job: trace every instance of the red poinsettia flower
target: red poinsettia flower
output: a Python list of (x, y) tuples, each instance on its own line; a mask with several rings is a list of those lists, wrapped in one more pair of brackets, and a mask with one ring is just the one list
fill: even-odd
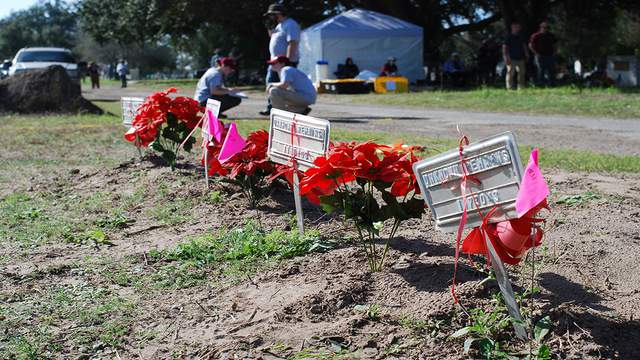
[[(228, 174), (228, 170), (220, 163), (218, 159), (218, 155), (220, 151), (221, 145), (210, 142), (206, 142), (202, 145), (205, 147), (205, 151), (207, 151), (207, 155), (208, 175), (210, 176), (219, 175), (223, 176)], [(201, 160), (201, 164), (204, 165), (205, 159), (204, 152)]]
[(154, 140), (160, 128), (167, 120), (168, 113), (171, 113), (180, 121), (185, 123), (191, 129), (195, 127), (200, 120), (200, 116), (201, 108), (196, 100), (184, 97), (177, 97), (173, 99), (168, 95), (177, 92), (177, 88), (169, 88), (167, 90), (155, 93), (146, 98), (144, 103), (140, 107), (132, 123), (132, 128), (124, 135), (127, 141), (135, 142), (137, 146), (147, 147)]
[(390, 190), (391, 194), (397, 197), (401, 196), (405, 196), (413, 190), (417, 194), (421, 193), (417, 184), (417, 180), (412, 168), (413, 164), (418, 161), (418, 158), (413, 155), (413, 153), (408, 153), (395, 162), (392, 168), (394, 172), (391, 189)]
[(306, 171), (305, 177), (300, 184), (300, 195), (313, 194), (331, 195), (340, 184), (345, 184), (356, 180), (355, 172), (356, 170), (356, 164), (354, 160), (343, 152), (339, 151), (324, 157), (317, 157), (314, 162), (315, 167)]
[(242, 151), (236, 154), (226, 161), (224, 165), (231, 169), (231, 177), (235, 178), (239, 175), (243, 174), (247, 176), (252, 176), (256, 171), (261, 170), (267, 173), (273, 172), (275, 166), (267, 159), (268, 137), (268, 133), (263, 130), (259, 130), (250, 134), (247, 138), (246, 145)]
[[(270, 183), (281, 177), (285, 179), (289, 185), (292, 190), (293, 186), (293, 181), (294, 167), (287, 165), (276, 165), (273, 173), (267, 178), (267, 182)], [(299, 182), (305, 177), (304, 172), (297, 170)]]

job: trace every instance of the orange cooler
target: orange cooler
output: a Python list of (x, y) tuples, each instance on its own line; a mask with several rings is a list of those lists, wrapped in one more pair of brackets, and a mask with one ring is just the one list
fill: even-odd
[(409, 83), (407, 78), (403, 77), (376, 77), (374, 83), (374, 91), (377, 93), (407, 93), (409, 88)]

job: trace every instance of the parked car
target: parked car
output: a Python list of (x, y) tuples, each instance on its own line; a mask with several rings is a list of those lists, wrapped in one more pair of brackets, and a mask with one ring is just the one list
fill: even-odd
[(33, 47), (31, 48), (24, 48), (19, 50), (12, 62), (12, 66), (9, 70), (9, 76), (19, 73), (48, 67), (52, 65), (59, 65), (65, 68), (68, 74), (72, 80), (79, 82), (78, 66), (70, 50), (62, 48), (46, 47)]

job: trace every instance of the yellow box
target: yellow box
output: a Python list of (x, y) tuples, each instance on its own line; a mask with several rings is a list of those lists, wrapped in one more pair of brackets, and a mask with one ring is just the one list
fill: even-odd
[(407, 78), (403, 77), (376, 77), (374, 83), (374, 91), (377, 93), (407, 93), (409, 89), (409, 83)]

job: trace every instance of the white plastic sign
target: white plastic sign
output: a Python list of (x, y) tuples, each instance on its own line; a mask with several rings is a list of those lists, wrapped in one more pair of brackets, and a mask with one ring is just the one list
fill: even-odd
[(134, 119), (140, 106), (144, 103), (144, 98), (136, 97), (121, 97), (122, 115), (122, 119), (124, 127), (131, 127)]
[[(470, 228), (477, 227), (483, 222), (476, 208), (485, 214), (494, 207), (498, 208), (489, 222), (496, 222), (517, 217), (515, 202), (520, 186), (523, 171), (517, 146), (513, 134), (508, 132), (463, 147), (463, 156), (468, 175), (480, 182), (467, 181), (466, 201), (468, 218), (465, 227)], [(463, 213), (464, 206), (460, 186), (463, 172), (460, 158), (459, 149), (426, 159), (414, 164), (413, 169), (426, 202), (430, 209), (433, 218), (438, 228), (448, 232), (456, 231)]]

